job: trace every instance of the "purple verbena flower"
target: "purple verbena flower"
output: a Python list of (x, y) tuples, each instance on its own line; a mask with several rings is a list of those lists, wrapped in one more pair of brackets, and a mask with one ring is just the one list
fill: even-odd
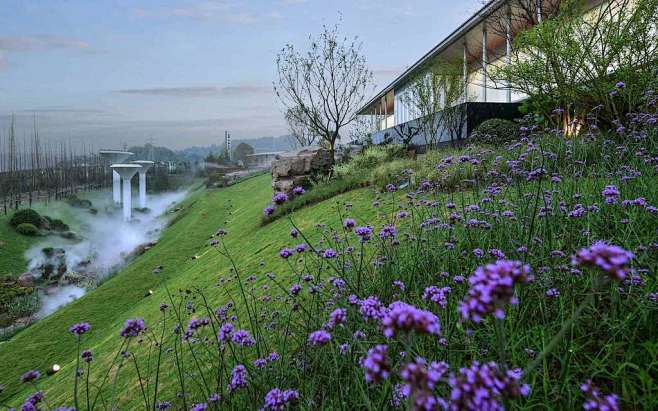
[(572, 259), (572, 264), (580, 266), (594, 266), (599, 268), (609, 274), (613, 279), (622, 280), (626, 277), (630, 270), (628, 266), (634, 257), (633, 253), (615, 245), (610, 245), (602, 241), (597, 241), (591, 247), (580, 249)]
[(515, 304), (514, 289), (515, 284), (526, 283), (531, 279), (529, 275), (530, 270), (528, 265), (524, 265), (519, 261), (500, 260), (482, 267), (478, 267), (474, 273), (469, 279), (470, 286), (467, 297), (461, 302), (459, 309), (462, 320), (470, 320), (479, 323), (485, 315), (494, 314), (496, 318), (502, 319), (505, 315), (503, 307), (507, 304)]
[(451, 291), (451, 287), (443, 287), (431, 286), (426, 288), (425, 289), (422, 298), (426, 300), (430, 299), (429, 300), (439, 305), (443, 309), (447, 308), (448, 300), (448, 296)]
[(233, 369), (231, 375), (231, 381), (227, 389), (231, 392), (237, 389), (246, 387), (248, 382), (248, 373), (246, 367), (241, 364), (237, 364)]
[(325, 330), (319, 330), (311, 333), (308, 338), (309, 343), (314, 346), (321, 346), (327, 344), (331, 339), (331, 334)]
[(130, 337), (135, 337), (145, 330), (145, 325), (143, 318), (136, 318), (134, 319), (129, 319), (125, 321), (123, 329), (120, 332), (120, 336), (127, 338)]
[(588, 380), (580, 386), (581, 390), (587, 397), (583, 405), (584, 410), (601, 411), (619, 411), (618, 396), (615, 394), (602, 394), (597, 387), (594, 386), (591, 380)]
[(287, 405), (298, 400), (300, 396), (298, 391), (292, 389), (282, 390), (279, 388), (274, 388), (265, 395), (265, 399), (264, 409), (269, 410), (284, 410)]
[(90, 324), (86, 322), (82, 322), (71, 325), (69, 328), (69, 332), (79, 337), (89, 331), (91, 328)]
[(288, 195), (284, 193), (280, 192), (278, 192), (273, 195), (272, 200), (273, 203), (279, 205), (285, 203), (287, 200), (288, 202)]
[(387, 353), (388, 349), (388, 345), (377, 345), (370, 349), (369, 348), (367, 355), (361, 359), (360, 364), (365, 373), (365, 379), (367, 383), (378, 383), (388, 378), (391, 370), (391, 366), (389, 362)]
[(409, 304), (400, 301), (396, 301), (389, 306), (387, 311), (381, 321), (383, 329), (383, 334), (388, 338), (392, 338), (397, 332), (406, 331), (414, 331), (423, 334), (431, 334), (438, 335), (440, 332), (440, 325), (438, 317), (429, 311), (419, 309)]

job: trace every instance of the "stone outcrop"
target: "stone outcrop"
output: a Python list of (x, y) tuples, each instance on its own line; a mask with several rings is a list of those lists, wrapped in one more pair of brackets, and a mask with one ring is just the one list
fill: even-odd
[(292, 188), (299, 185), (303, 186), (308, 185), (310, 179), (318, 175), (328, 173), (333, 163), (331, 156), (330, 151), (318, 146), (312, 146), (310, 147), (304, 147), (298, 150), (281, 154), (272, 163), (272, 169), (273, 187), (274, 191), (286, 192), (290, 192)]

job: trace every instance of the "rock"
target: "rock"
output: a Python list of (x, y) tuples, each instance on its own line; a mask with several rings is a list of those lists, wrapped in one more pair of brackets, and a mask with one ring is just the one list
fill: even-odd
[(326, 173), (328, 172), (333, 164), (333, 160), (329, 151), (321, 147), (315, 146), (310, 147), (305, 147), (299, 150), (282, 154), (277, 159), (272, 162), (272, 167), (273, 187), (275, 191), (290, 192), (294, 186), (301, 185), (307, 185), (311, 177)]
[(27, 272), (20, 275), (17, 280), (17, 283), (23, 287), (33, 287), (35, 284), (35, 280), (36, 280), (33, 274), (29, 272)]
[(158, 274), (162, 272), (164, 268), (162, 265), (160, 265), (158, 266), (153, 269), (153, 273), (156, 274)]

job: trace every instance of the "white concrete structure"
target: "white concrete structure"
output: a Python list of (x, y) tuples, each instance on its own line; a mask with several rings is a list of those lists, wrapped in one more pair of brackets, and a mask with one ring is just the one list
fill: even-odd
[(142, 209), (146, 208), (146, 175), (149, 170), (153, 167), (154, 163), (153, 161), (143, 160), (137, 160), (131, 162), (135, 164), (141, 165), (142, 168), (138, 170), (139, 176), (139, 204)]
[(123, 215), (124, 221), (129, 222), (131, 219), (132, 206), (131, 193), (131, 178), (143, 167), (138, 164), (114, 164), (110, 167), (120, 175), (123, 182)]
[[(128, 158), (134, 154), (126, 151), (116, 150), (102, 150), (98, 153), (110, 164), (115, 164), (120, 163), (124, 161)], [(115, 204), (121, 204), (121, 182), (119, 173), (113, 170), (113, 200)]]

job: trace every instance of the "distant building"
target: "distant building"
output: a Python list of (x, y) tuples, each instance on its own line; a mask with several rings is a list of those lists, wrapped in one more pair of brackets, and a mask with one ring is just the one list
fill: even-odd
[[(414, 115), (413, 107), (409, 107), (409, 92), (414, 80), (428, 72), (428, 67), (437, 62), (450, 64), (461, 68), (465, 85), (464, 93), (460, 103), (465, 105), (467, 116), (462, 134), (465, 138), (477, 125), (488, 118), (510, 118), (519, 117), (518, 108), (520, 102), (525, 99), (525, 95), (515, 93), (504, 84), (494, 84), (489, 78), (487, 68), (510, 63), (512, 40), (517, 34), (539, 23), (558, 9), (562, 0), (492, 0), (406, 70), (388, 85), (380, 91), (357, 112), (371, 127), (373, 142), (396, 141), (399, 137), (395, 126), (408, 125), (417, 127), (418, 117)], [(607, 0), (586, 0), (587, 10), (591, 10), (605, 3)], [(438, 142), (450, 140), (446, 130), (439, 130)], [(417, 144), (423, 144), (424, 137), (419, 135), (412, 141)], [(441, 92), (441, 98), (445, 97), (445, 92)], [(524, 14), (523, 20), (517, 17)]]

